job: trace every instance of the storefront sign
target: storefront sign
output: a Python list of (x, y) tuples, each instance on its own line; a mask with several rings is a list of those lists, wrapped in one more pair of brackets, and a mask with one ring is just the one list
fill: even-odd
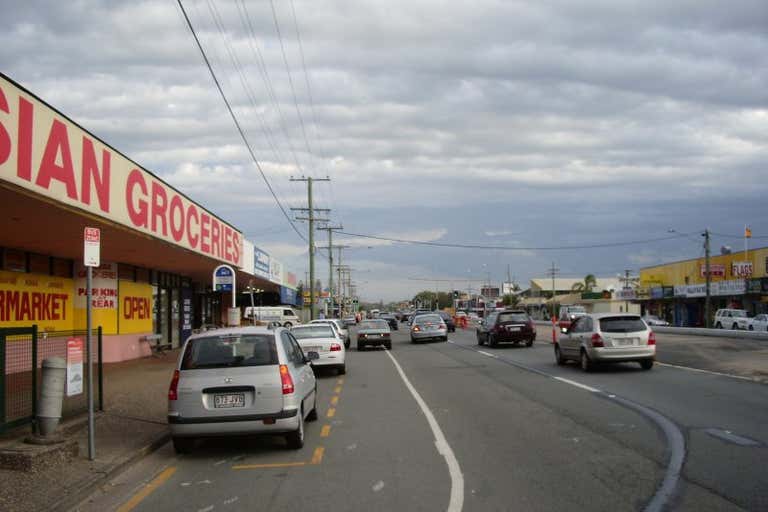
[(92, 135), (4, 77), (0, 77), (0, 179), (59, 202), (82, 210), (201, 254), (239, 266), (242, 253), (242, 234), (232, 227)]
[(180, 343), (183, 344), (192, 333), (193, 313), (193, 307), (192, 303), (193, 293), (191, 288), (181, 288), (181, 306), (182, 310), (181, 319), (181, 338)]
[(255, 275), (269, 279), (271, 274), (270, 273), (271, 266), (270, 265), (270, 255), (263, 251), (258, 248), (254, 247), (254, 273)]
[(748, 279), (747, 282), (747, 293), (753, 293), (760, 294), (762, 291), (762, 279)]
[(732, 295), (743, 295), (746, 291), (746, 280), (742, 279), (736, 279), (738, 280), (719, 281), (721, 282), (712, 283), (711, 289), (712, 287), (711, 295), (725, 296)]
[(664, 286), (663, 289), (663, 298), (670, 298), (674, 297), (674, 288), (671, 286)]
[(633, 289), (622, 289), (620, 290), (616, 290), (614, 293), (616, 299), (625, 300), (636, 300), (636, 291)]
[(768, 278), (761, 278), (761, 282), (762, 292), (764, 294), (768, 294)]
[(655, 287), (650, 289), (650, 298), (653, 299), (661, 299), (663, 296), (663, 288), (661, 287)]
[[(724, 264), (710, 264), (710, 277), (725, 277), (726, 272), (726, 268)], [(706, 276), (706, 264), (702, 263), (700, 266), (700, 277), (705, 278)]]
[(296, 305), (296, 301), (297, 297), (296, 291), (291, 288), (286, 287), (281, 285), (280, 290), (280, 296), (281, 304), (290, 305)]
[(706, 297), (706, 284), (697, 284), (695, 285), (683, 285), (674, 287), (674, 295), (677, 297), (693, 298), (702, 297)]
[(273, 282), (282, 285), (283, 268), (282, 263), (274, 258), (270, 258), (270, 275), (269, 279)]
[[(107, 309), (116, 310), (118, 297), (117, 276), (117, 263), (103, 263), (99, 267), (92, 270), (92, 307), (95, 309)], [(77, 295), (75, 301), (75, 307), (79, 309), (85, 309), (87, 305), (86, 268), (83, 264), (77, 268), (76, 274), (77, 278)]]
[(84, 259), (83, 264), (87, 267), (99, 267), (100, 263), (100, 228), (84, 227)]
[(153, 330), (153, 293), (152, 286), (147, 283), (140, 283), (124, 280), (119, 281), (119, 328), (120, 334), (132, 334), (151, 333)]
[(753, 262), (732, 262), (732, 273), (733, 277), (750, 277), (753, 273)]
[(73, 301), (74, 279), (34, 274), (21, 274), (14, 272), (0, 271), (0, 327), (20, 327), (38, 323), (39, 331), (65, 331), (74, 329)]
[(213, 275), (213, 290), (221, 292), (232, 292), (235, 285), (235, 278), (233, 270), (229, 266), (221, 265), (216, 268)]
[(66, 390), (66, 396), (72, 396), (82, 394), (83, 390), (83, 379), (84, 343), (81, 338), (69, 338), (67, 341), (66, 364), (66, 375), (67, 379)]

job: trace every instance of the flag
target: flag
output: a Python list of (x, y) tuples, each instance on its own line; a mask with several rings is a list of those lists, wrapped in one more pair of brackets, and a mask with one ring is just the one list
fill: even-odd
[(745, 225), (745, 230), (744, 237), (746, 238), (750, 238), (752, 237), (752, 233), (750, 228), (746, 226)]

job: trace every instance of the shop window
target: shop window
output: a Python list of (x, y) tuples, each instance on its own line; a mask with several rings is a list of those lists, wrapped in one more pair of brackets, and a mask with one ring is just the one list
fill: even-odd
[(51, 267), (51, 273), (53, 276), (60, 277), (73, 278), (73, 269), (72, 260), (65, 259), (59, 258), (54, 258)]
[(29, 272), (36, 274), (48, 275), (51, 271), (50, 264), (50, 257), (38, 254), (30, 253), (29, 256)]
[(3, 257), (2, 266), (3, 270), (18, 272), (26, 272), (27, 268), (26, 252), (7, 248), (3, 250)]
[(131, 265), (119, 264), (118, 267), (118, 275), (120, 280), (124, 280), (133, 281), (134, 279), (134, 269), (136, 268)]

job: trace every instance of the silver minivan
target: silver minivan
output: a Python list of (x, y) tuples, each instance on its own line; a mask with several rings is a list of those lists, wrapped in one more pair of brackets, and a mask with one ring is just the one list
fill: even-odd
[(304, 353), (290, 331), (284, 328), (250, 327), (238, 327), (205, 332), (191, 336), (184, 345), (168, 391), (168, 421), (175, 450), (179, 453), (188, 452), (193, 448), (195, 439), (201, 437), (260, 434), (277, 434), (285, 436), (289, 448), (298, 449), (304, 445), (304, 421), (317, 419), (316, 381), (310, 362), (318, 358), (318, 354), (313, 352)]
[(638, 315), (609, 313), (589, 314), (575, 318), (570, 327), (561, 329), (562, 333), (554, 347), (556, 361), (560, 366), (568, 360), (578, 361), (584, 371), (590, 371), (599, 363), (628, 362), (638, 362), (644, 370), (650, 370), (653, 366), (656, 353), (656, 335)]

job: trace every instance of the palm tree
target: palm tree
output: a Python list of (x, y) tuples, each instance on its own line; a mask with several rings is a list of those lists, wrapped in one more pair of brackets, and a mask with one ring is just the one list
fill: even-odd
[(587, 274), (585, 277), (583, 282), (574, 283), (571, 289), (576, 292), (591, 292), (593, 288), (597, 285), (596, 278), (593, 274)]

